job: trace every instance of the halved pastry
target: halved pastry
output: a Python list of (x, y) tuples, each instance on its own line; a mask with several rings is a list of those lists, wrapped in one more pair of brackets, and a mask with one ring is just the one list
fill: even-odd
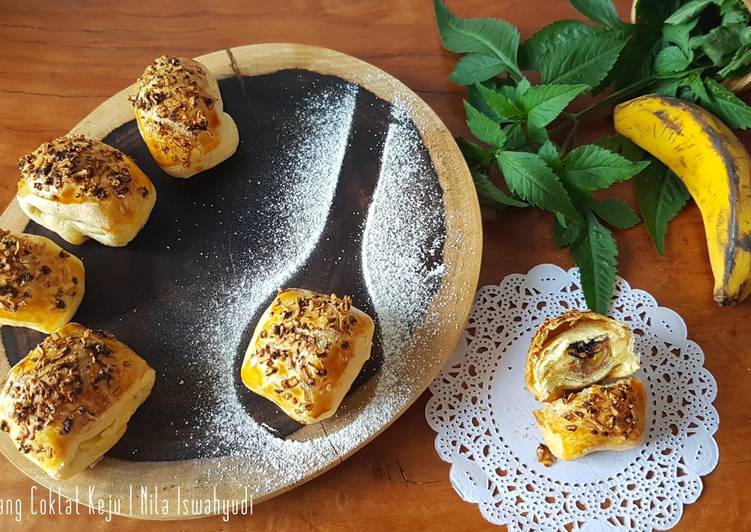
[(215, 166), (230, 157), (237, 149), (239, 138), (235, 122), (223, 109), (223, 102), (216, 79), (203, 65), (191, 59), (161, 56), (148, 67), (137, 82), (135, 95), (131, 97), (134, 107), (139, 130), (154, 159), (163, 170), (174, 177), (187, 178)]
[(65, 251), (49, 239), (40, 236), (11, 232), (0, 228), (0, 325), (24, 326), (46, 333), (52, 332), (70, 321), (75, 313), (84, 295), (85, 283), (84, 266), (79, 259)]
[(638, 447), (643, 440), (646, 428), (647, 405), (645, 389), (641, 381), (633, 376), (607, 385), (593, 385), (579, 392), (573, 392), (556, 401), (545, 404), (542, 409), (534, 411), (534, 415), (541, 430), (547, 447), (553, 455), (562, 460), (574, 460), (594, 451), (605, 450), (624, 450)]
[(333, 415), (366, 361), (370, 356), (374, 324), (368, 315), (352, 306), (350, 297), (330, 296), (302, 289), (286, 289), (278, 294), (259, 321), (243, 361), (241, 375), (244, 384), (252, 391), (274, 402), (288, 415), (300, 423), (307, 424), (323, 420)]
[(76, 323), (69, 323), (48, 337), (13, 367), (0, 396), (0, 429), (9, 434), (21, 453), (55, 479), (67, 479), (96, 463), (125, 433), (128, 420), (149, 395), (155, 380), (155, 371), (133, 351), (108, 333), (90, 330)]
[(633, 351), (634, 336), (626, 325), (608, 317), (591, 312), (572, 310), (544, 322), (537, 330), (530, 344), (525, 371), (525, 375), (528, 388), (539, 401), (555, 400), (567, 391), (578, 390), (607, 378), (626, 377), (639, 369), (639, 357)]
[(18, 183), (17, 197), (20, 207), (29, 218), (58, 234), (70, 243), (79, 245), (90, 237), (107, 246), (121, 247), (129, 243), (146, 223), (156, 201), (156, 192), (151, 181), (130, 158), (117, 149), (102, 142), (79, 135), (66, 135), (41, 146), (20, 160), (21, 177)]

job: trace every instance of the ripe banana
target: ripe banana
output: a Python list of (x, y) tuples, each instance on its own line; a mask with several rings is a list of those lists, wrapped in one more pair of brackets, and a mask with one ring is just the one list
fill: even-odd
[(615, 129), (667, 165), (683, 182), (699, 207), (703, 218), (711, 266), (715, 278), (714, 299), (722, 305), (736, 304), (751, 294), (751, 156), (737, 137), (717, 118), (700, 107), (680, 100), (654, 95), (646, 95), (618, 105), (614, 113)]

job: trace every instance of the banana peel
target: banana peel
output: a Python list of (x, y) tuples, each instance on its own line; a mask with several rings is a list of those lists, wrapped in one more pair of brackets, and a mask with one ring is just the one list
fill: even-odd
[(720, 305), (730, 305), (740, 302), (751, 294), (751, 156), (740, 141), (724, 123), (701, 107), (681, 100), (655, 95), (646, 95), (616, 106), (614, 113), (615, 129), (664, 163), (681, 179), (700, 209), (704, 224), (711, 266), (715, 280), (714, 298)]

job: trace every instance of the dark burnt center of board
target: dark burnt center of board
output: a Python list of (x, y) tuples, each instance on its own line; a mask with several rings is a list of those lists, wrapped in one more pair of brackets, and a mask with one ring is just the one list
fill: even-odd
[[(264, 295), (264, 302), (242, 323), (243, 339), (234, 360), (234, 389), (217, 394), (213, 380), (182, 361), (196, 357), (211, 365), (220, 337), (207, 346), (196, 340), (195, 331), (204, 325), (207, 308), (216, 307), (214, 286), (232, 286), (247, 267), (264, 273), (264, 264), (255, 262), (251, 252), (261, 241), (269, 245), (268, 226), (275, 221), (263, 218), (254, 202), (286, 192), (275, 189), (273, 160), (281, 138), (294, 145), (296, 135), (312, 133), (282, 123), (278, 116), (301, 99), (317, 92), (335, 93), (351, 90), (351, 84), (339, 78), (298, 69), (257, 76), (220, 80), (225, 109), (237, 122), (241, 140), (236, 155), (217, 167), (187, 180), (174, 179), (157, 168), (140, 136), (134, 120), (122, 125), (103, 140), (132, 156), (155, 184), (159, 199), (147, 225), (127, 248), (107, 248), (91, 240), (82, 246), (73, 246), (31, 221), (25, 232), (47, 236), (82, 259), (86, 268), (86, 296), (74, 320), (93, 328), (108, 329), (147, 360), (158, 372), (154, 391), (130, 422), (127, 433), (107, 455), (130, 461), (162, 461), (231, 455), (235, 450), (231, 441), (200, 423), (207, 412), (220, 417), (223, 397), (230, 393), (242, 402), (245, 413), (282, 439), (302, 428), (270, 402), (246, 390), (239, 378), (239, 367), (258, 319), (275, 294), (275, 289)], [(351, 294), (356, 305), (377, 319), (373, 352), (354, 384), (353, 390), (375, 375), (383, 363), (379, 323), (363, 277), (363, 224), (378, 181), (386, 135), (393, 118), (391, 105), (359, 86), (356, 96), (352, 121), (333, 200), (323, 230), (311, 254), (284, 284), (328, 293)], [(2, 327), (2, 337), (10, 363), (15, 364), (45, 336), (23, 328)], [(413, 157), (422, 158), (433, 171), (428, 150), (423, 145)], [(439, 234), (427, 235), (427, 239), (444, 241), (444, 225)], [(430, 257), (430, 262), (440, 262), (443, 257)], [(440, 194), (437, 176), (434, 185)]]

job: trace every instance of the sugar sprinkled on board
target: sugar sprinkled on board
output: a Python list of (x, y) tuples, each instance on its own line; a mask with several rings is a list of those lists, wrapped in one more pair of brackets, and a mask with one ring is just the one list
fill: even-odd
[[(249, 268), (236, 284), (215, 297), (213, 307), (206, 309), (207, 323), (194, 331), (211, 356), (195, 358), (194, 371), (201, 371), (212, 384), (213, 397), (198, 398), (217, 406), (204, 409), (195, 422), (197, 432), (216, 435), (232, 453), (224, 458), (211, 440), (194, 439), (190, 442), (217, 465), (203, 481), (207, 483), (243, 483), (252, 467), (254, 479), (267, 479), (249, 487), (255, 497), (295, 483), (350, 452), (390, 421), (415, 396), (413, 383), (402, 379), (430, 368), (409, 366), (418, 361), (403, 355), (413, 348), (412, 330), (429, 322), (435, 332), (440, 329), (437, 314), (426, 313), (447, 269), (442, 260), (443, 241), (430, 235), (443, 234), (442, 193), (437, 185), (428, 155), (421, 156), (420, 135), (403, 110), (395, 105), (383, 155), (378, 185), (363, 227), (363, 263), (366, 283), (381, 327), (384, 361), (380, 372), (363, 386), (371, 394), (366, 402), (355, 407), (344, 402), (334, 419), (324, 422), (319, 435), (303, 441), (277, 438), (245, 412), (235, 389), (236, 358), (251, 317), (257, 313), (259, 306), (297, 270), (317, 243), (330, 208), (352, 120), (357, 88), (353, 86), (343, 94), (320, 94), (306, 103), (300, 117), (311, 136), (291, 151), (288, 162), (279, 170), (289, 172), (289, 184), (276, 206), (281, 214), (270, 228), (273, 250), (257, 250), (263, 273)], [(407, 215), (419, 211), (419, 218)]]
[[(357, 86), (349, 85), (345, 92), (318, 92), (301, 102), (295, 118), (287, 127), (297, 127), (303, 134), (299, 135), (295, 146), (280, 146), (275, 172), (282, 193), (277, 195), (273, 205), (268, 205), (268, 246), (254, 250), (253, 262), (261, 268), (248, 268), (243, 265), (235, 265), (242, 273), (233, 285), (215, 298), (213, 307), (206, 309), (206, 316), (210, 324), (194, 332), (201, 339), (198, 343), (208, 348), (212, 356), (197, 359), (197, 370), (210, 373), (216, 397), (202, 398), (218, 406), (215, 410), (207, 409), (198, 421), (204, 433), (218, 435), (234, 454), (249, 453), (259, 448), (258, 438), (284, 441), (271, 436), (248, 416), (237, 399), (234, 383), (236, 375), (235, 360), (251, 318), (270, 295), (274, 294), (305, 261), (320, 237), (332, 202), (351, 126), (357, 92)], [(226, 450), (216, 448), (211, 438), (196, 444), (208, 446), (199, 450), (207, 456), (221, 454)]]
[[(439, 314), (428, 312), (447, 269), (442, 260), (443, 239), (434, 236), (443, 234), (444, 213), (442, 207), (442, 192), (436, 183), (429, 157), (419, 150), (421, 139), (418, 131), (402, 108), (393, 106), (392, 121), (386, 138), (378, 184), (364, 224), (363, 255), (364, 276), (381, 328), (384, 362), (380, 372), (376, 377), (372, 394), (358, 412), (349, 411), (346, 400), (336, 415), (344, 420), (339, 431), (328, 430), (328, 440), (341, 456), (354, 451), (361, 442), (374, 434), (399, 412), (415, 394), (414, 384), (421, 371), (429, 371), (431, 353), (414, 353), (413, 349), (420, 349), (412, 335), (417, 326), (436, 334), (440, 329)], [(407, 214), (418, 212), (420, 216), (415, 218)]]
[[(423, 205), (441, 205), (441, 190), (434, 186), (428, 186), (424, 177), (427, 162), (421, 158), (419, 135), (403, 111), (395, 107), (392, 114), (394, 119), (389, 128), (382, 158), (382, 166), (378, 184), (366, 219), (363, 250), (364, 277), (380, 319), (384, 349), (387, 354), (398, 351), (423, 313), (440, 284), (445, 267), (441, 260), (442, 238), (429, 235), (442, 235), (443, 213), (440, 209), (426, 210)], [(393, 287), (408, 284), (408, 289), (395, 292)], [(420, 220), (404, 214), (421, 212)]]

